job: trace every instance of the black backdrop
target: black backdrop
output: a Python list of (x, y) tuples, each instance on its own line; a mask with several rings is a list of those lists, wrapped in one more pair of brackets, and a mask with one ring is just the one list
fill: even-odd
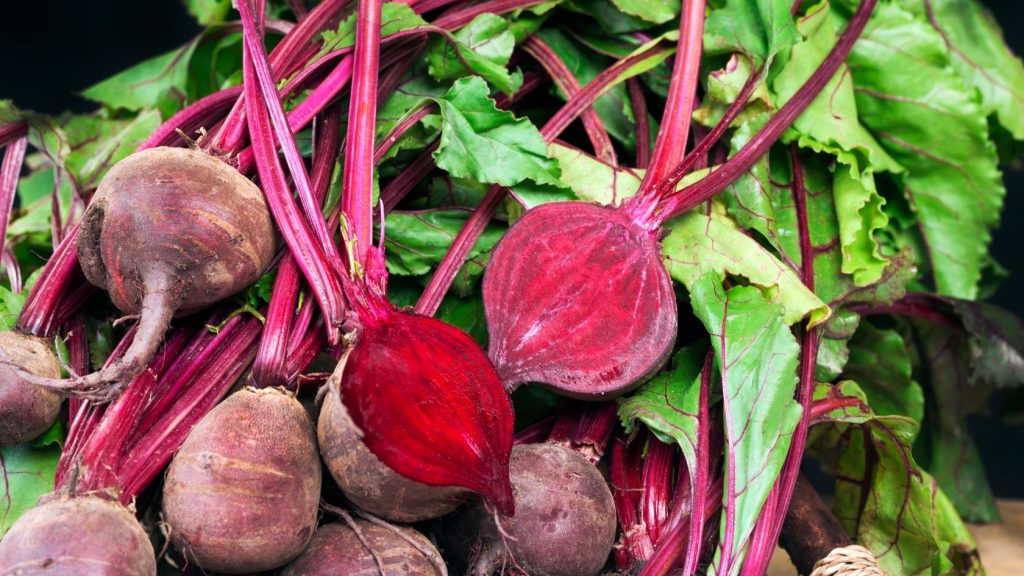
[[(0, 0), (0, 98), (9, 98), (22, 107), (54, 114), (62, 110), (89, 111), (93, 106), (75, 93), (134, 63), (178, 47), (199, 30), (178, 1), (101, 0), (93, 3), (77, 0)], [(1024, 316), (1024, 252), (1024, 171), (1007, 169), (1006, 181), (1008, 190), (1002, 226), (995, 232), (993, 250), (995, 258), (1014, 273), (996, 295), (995, 302)], [(998, 496), (1024, 498), (1024, 483), (1018, 480), (1024, 473), (1024, 461), (1017, 456), (1017, 449), (1024, 444), (1024, 426), (1006, 427), (993, 419), (973, 418), (971, 425), (986, 463), (990, 480)], [(1024, 53), (1024, 37), (1018, 26), (1024, 13), (1024, 5), (1018, 0), (984, 0), (1007, 32), (1009, 42), (1018, 54)]]

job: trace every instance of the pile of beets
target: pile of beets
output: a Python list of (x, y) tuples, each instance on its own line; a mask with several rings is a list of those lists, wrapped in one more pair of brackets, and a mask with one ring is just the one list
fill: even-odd
[[(737, 115), (742, 98), (710, 133), (690, 131), (700, 69), (705, 3), (684, 0), (667, 103), (637, 196), (617, 206), (558, 201), (527, 210), (501, 239), (488, 262), (482, 285), (489, 343), (485, 351), (467, 333), (432, 317), (472, 246), (509, 191), (496, 184), (477, 207), (415, 309), (394, 306), (388, 298), (380, 220), (416, 183), (394, 183), (377, 196), (374, 165), (387, 148), (374, 138), (378, 104), (422, 46), (423, 29), (391, 36), (382, 46), (381, 0), (323, 0), (292, 25), (268, 54), (264, 37), (272, 25), (260, 0), (237, 0), (244, 45), (244, 83), (196, 101), (171, 118), (103, 177), (80, 221), (65, 236), (34, 286), (14, 330), (0, 333), (0, 447), (33, 439), (65, 412), (69, 430), (57, 473), (57, 486), (0, 539), (0, 574), (155, 575), (161, 563), (190, 574), (373, 575), (513, 574), (583, 576), (607, 573), (691, 573), (710, 562), (716, 537), (714, 495), (692, 500), (678, 451), (645, 434), (628, 439), (620, 429), (613, 400), (652, 377), (667, 363), (680, 330), (675, 291), (661, 256), (662, 223), (707, 201), (748, 170), (831, 79), (867, 22), (876, 0), (862, 0), (828, 58), (743, 149), (694, 186), (679, 187)], [(551, 143), (577, 118), (587, 124), (595, 99), (626, 76), (613, 70), (581, 88), (538, 38), (522, 44), (558, 84), (568, 103), (540, 132)], [(79, 313), (101, 289), (131, 324), (102, 367), (93, 371)], [(524, 9), (539, 2), (407, 0), (407, 4), (440, 29), (455, 30), (480, 14)], [(563, 397), (554, 415), (517, 430), (510, 393), (526, 383), (542, 385)], [(5, 174), (18, 173), (31, 125), (28, 120), (0, 126)], [(252, 313), (234, 314), (227, 302), (273, 271), (270, 301)], [(355, 11), (355, 46), (321, 54), (320, 33)], [(517, 95), (498, 97), (499, 107), (521, 98), (546, 79), (527, 74)], [(337, 159), (341, 158), (341, 201), (326, 203)], [(312, 153), (301, 151), (293, 134), (313, 125)], [(648, 563), (669, 532), (676, 538), (670, 552)], [(591, 124), (586, 131), (600, 151), (606, 137)], [(643, 493), (646, 476), (658, 477), (659, 494)], [(281, 102), (301, 90), (305, 99), (287, 111)]]

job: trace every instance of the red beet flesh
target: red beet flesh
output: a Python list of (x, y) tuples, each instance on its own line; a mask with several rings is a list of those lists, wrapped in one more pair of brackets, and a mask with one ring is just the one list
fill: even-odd
[(15, 523), (0, 542), (0, 575), (7, 576), (47, 575), (78, 576), (115, 575), (122, 576), (156, 576), (155, 554), (147, 534), (132, 512), (118, 503), (92, 496), (84, 496), (67, 499), (55, 499), (30, 510)]
[(658, 371), (668, 359), (674, 344), (678, 320), (672, 283), (663, 263), (657, 235), (632, 222), (624, 211), (594, 204), (567, 202), (542, 205), (527, 212), (498, 243), (484, 276), (483, 295), (490, 338), (490, 356), (506, 387), (510, 389), (527, 382), (542, 383), (564, 395), (581, 399), (602, 399), (622, 394)]
[(312, 423), (301, 405), (294, 397), (274, 389), (244, 389), (231, 396), (211, 411), (192, 431), (173, 460), (167, 473), (163, 494), (163, 508), (173, 542), (186, 558), (206, 570), (234, 574), (242, 574), (274, 569), (295, 558), (304, 548), (315, 530), (321, 482), (321, 472)]
[(365, 317), (356, 344), (339, 365), (329, 384), (336, 391), (340, 380), (341, 398), (355, 424), (364, 434), (363, 441), (381, 461), (404, 476), (422, 483), (439, 486), (461, 486), (485, 495), (506, 513), (513, 513), (508, 473), (508, 459), (512, 444), (513, 416), (511, 404), (494, 369), (478, 345), (465, 333), (436, 319), (393, 309), (388, 305)]
[(102, 399), (110, 397), (122, 385), (141, 370), (155, 353), (174, 314), (193, 312), (226, 298), (254, 282), (269, 265), (274, 255), (275, 239), (271, 217), (261, 191), (252, 182), (221, 161), (200, 151), (174, 148), (154, 148), (132, 154), (115, 165), (103, 179), (83, 218), (77, 248), (83, 272), (90, 282), (107, 290), (115, 305), (126, 314), (141, 316), (136, 336), (123, 358), (96, 373), (62, 382), (37, 382), (41, 384)]
[[(350, 525), (335, 523), (327, 524), (318, 528), (311, 542), (302, 555), (282, 570), (281, 576), (381, 576), (380, 568), (366, 544), (373, 548), (384, 565), (383, 576), (440, 576), (439, 570), (428, 558), (408, 541), (391, 530), (357, 518), (354, 522), (365, 541), (365, 545)], [(421, 547), (432, 549), (433, 545), (420, 533), (410, 528), (397, 528), (408, 538), (417, 541)]]
[(379, 517), (400, 522), (417, 522), (442, 516), (451, 512), (467, 499), (470, 492), (462, 488), (447, 486), (431, 486), (408, 479), (381, 462), (364, 444), (357, 429), (343, 406), (337, 393), (332, 390), (325, 398), (318, 420), (318, 440), (321, 454), (333, 478), (349, 500), (363, 509)]
[(53, 391), (27, 383), (11, 365), (17, 366), (37, 376), (45, 378), (60, 378), (60, 371), (56, 357), (48, 340), (13, 332), (0, 332), (0, 360), (11, 364), (0, 363), (0, 447), (21, 443), (39, 436), (51, 426), (59, 414), (61, 403), (61, 397)]
[(458, 513), (451, 521), (451, 544), (470, 561), (469, 575), (484, 576), (499, 573), (502, 566), (519, 566), (529, 574), (552, 576), (594, 576), (605, 564), (614, 543), (616, 526), (614, 502), (610, 491), (599, 471), (582, 455), (555, 444), (517, 445), (512, 452), (510, 466), (516, 509), (515, 517), (499, 516), (504, 537), (495, 529), (495, 516), (478, 503)]

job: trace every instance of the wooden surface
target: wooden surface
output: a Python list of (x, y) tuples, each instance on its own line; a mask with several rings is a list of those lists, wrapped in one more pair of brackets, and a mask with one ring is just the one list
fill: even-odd
[[(970, 529), (976, 538), (983, 563), (989, 576), (1024, 576), (1024, 501), (999, 501), (998, 506), (1004, 520), (1004, 524), (984, 525), (971, 525)], [(783, 550), (777, 549), (768, 571), (768, 576), (793, 576), (798, 573)]]

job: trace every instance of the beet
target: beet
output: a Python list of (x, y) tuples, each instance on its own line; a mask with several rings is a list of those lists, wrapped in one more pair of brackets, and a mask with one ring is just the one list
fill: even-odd
[[(354, 523), (367, 543), (364, 544), (351, 526), (338, 523), (327, 524), (318, 528), (309, 545), (302, 555), (282, 570), (281, 576), (334, 576), (342, 574), (349, 576), (379, 576), (382, 572), (366, 544), (373, 548), (384, 566), (383, 576), (440, 576), (440, 572), (435, 564), (408, 541), (391, 530), (360, 519), (355, 519)], [(410, 528), (396, 528), (425, 548), (432, 549), (433, 545), (420, 533)]]
[(155, 553), (147, 534), (130, 510), (116, 502), (96, 496), (81, 496), (69, 498), (57, 498), (31, 509), (15, 523), (0, 542), (0, 575), (7, 576), (41, 574), (65, 576), (88, 576), (107, 575), (130, 576), (156, 576)]
[(404, 477), (380, 461), (364, 444), (357, 429), (343, 406), (337, 393), (327, 393), (318, 420), (318, 440), (321, 454), (331, 474), (347, 498), (364, 510), (386, 519), (401, 522), (416, 522), (439, 517), (451, 512), (468, 498), (470, 491), (457, 487), (429, 486)]
[(191, 432), (174, 458), (167, 473), (163, 493), (163, 510), (174, 544), (187, 559), (206, 570), (234, 574), (258, 572), (279, 567), (297, 556), (307, 544), (316, 527), (321, 481), (321, 471), (312, 423), (302, 406), (293, 396), (279, 390), (246, 388), (235, 393), (207, 414)]
[(567, 396), (583, 399), (608, 398), (625, 392), (662, 368), (671, 353), (677, 330), (676, 299), (670, 278), (662, 260), (658, 234), (631, 220), (625, 210), (578, 202), (544, 204), (528, 211), (499, 242), (483, 277), (483, 294), (490, 341), (490, 359), (509, 390), (527, 382), (540, 382)]
[(201, 151), (175, 148), (153, 148), (132, 154), (115, 165), (105, 176), (83, 217), (77, 247), (83, 272), (90, 282), (107, 290), (115, 305), (127, 315), (140, 315), (137, 333), (125, 356), (98, 372), (64, 382), (36, 381), (41, 384), (103, 398), (108, 397), (142, 369), (155, 353), (174, 315), (190, 313), (224, 299), (254, 282), (270, 264), (275, 250), (274, 227), (262, 193), (256, 185), (223, 162)]
[(470, 575), (483, 576), (494, 574), (503, 565), (520, 567), (529, 574), (552, 576), (592, 576), (598, 574), (606, 562), (614, 544), (616, 529), (616, 517), (612, 494), (600, 473), (587, 459), (575, 451), (551, 444), (516, 445), (511, 453), (510, 470), (516, 509), (515, 517), (498, 516), (504, 536), (496, 528), (494, 515), (479, 502), (457, 513), (448, 526), (451, 543), (463, 557), (470, 559)]
[[(394, 308), (370, 282), (359, 295), (367, 299), (359, 311), (356, 342), (327, 382), (333, 394), (338, 394), (369, 449), (388, 466), (404, 476), (433, 486), (460, 486), (484, 494), (505, 513), (513, 514), (511, 490), (508, 474), (508, 458), (511, 448), (514, 416), (511, 403), (486, 355), (469, 335), (439, 320)], [(379, 262), (367, 270), (368, 277), (383, 268), (383, 258), (374, 250)]]
[(21, 443), (39, 436), (51, 426), (59, 414), (61, 403), (61, 397), (53, 391), (25, 382), (20, 376), (20, 371), (13, 369), (12, 364), (39, 377), (48, 378), (60, 378), (60, 368), (48, 340), (10, 331), (0, 332), (0, 447)]

